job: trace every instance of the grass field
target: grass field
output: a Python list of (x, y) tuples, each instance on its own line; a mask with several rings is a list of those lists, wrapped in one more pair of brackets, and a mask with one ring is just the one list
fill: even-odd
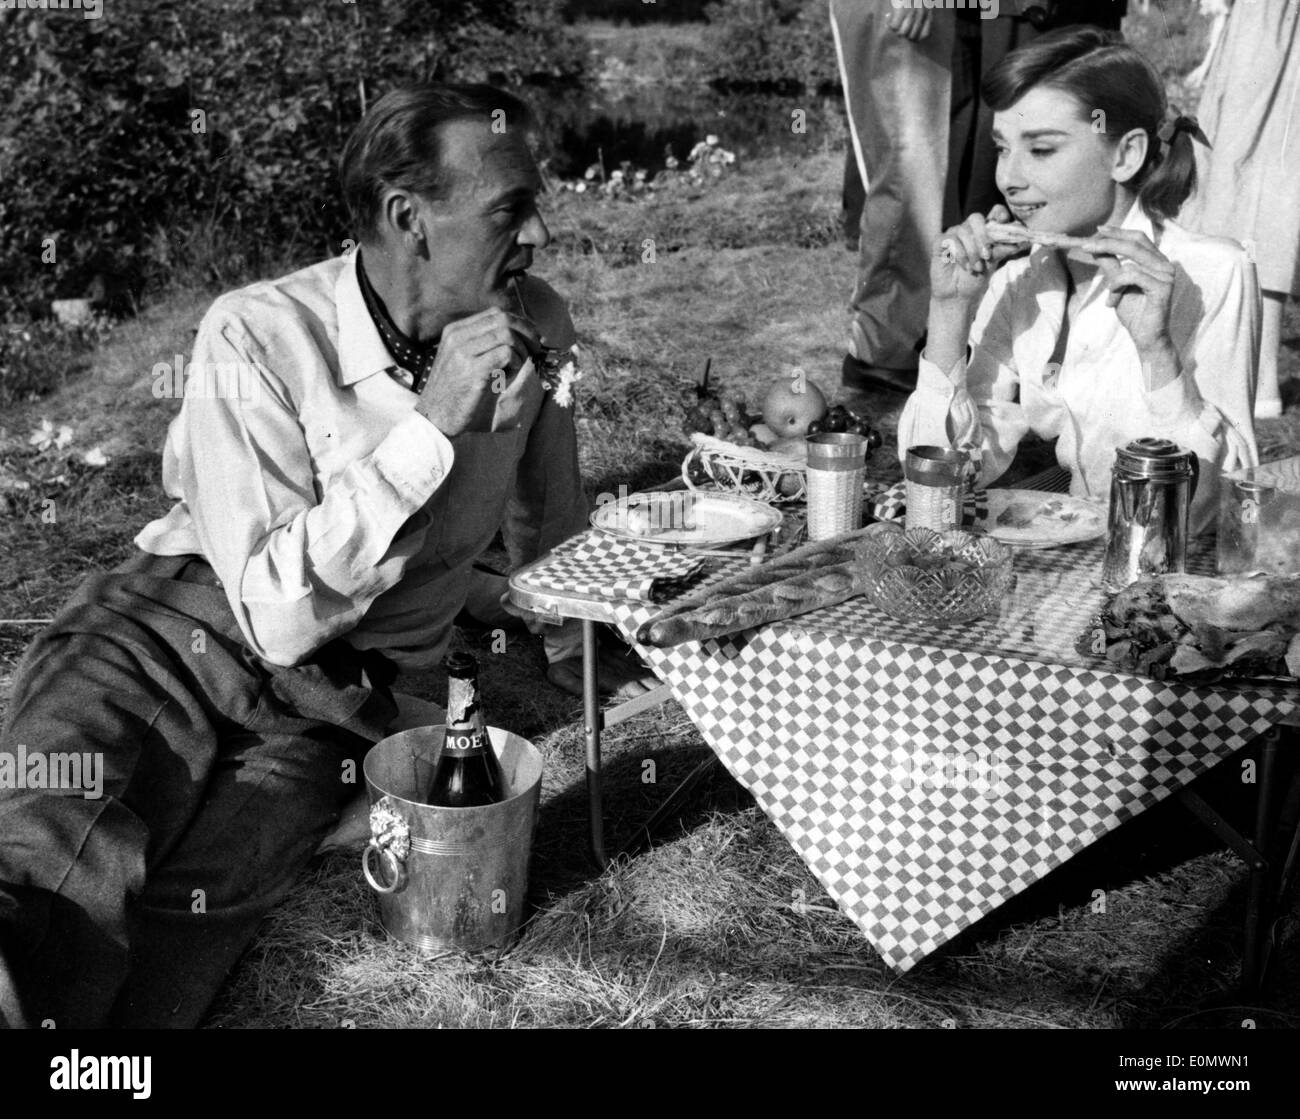
[[(325, 856), (302, 877), (289, 900), (271, 914), (209, 1017), (213, 1027), (573, 1026), (1182, 1027), (1300, 1024), (1300, 955), (1293, 917), (1284, 923), (1272, 997), (1264, 1006), (1238, 1007), (1231, 992), (1238, 961), (1245, 868), (1177, 806), (1163, 805), (1091, 848), (901, 979), (888, 971), (745, 792), (717, 770), (651, 849), (597, 874), (587, 860), (580, 704), (545, 685), (539, 645), (522, 636), (487, 661), (484, 685), (494, 719), (535, 741), (548, 763), (532, 871), (531, 919), (517, 947), (495, 958), (425, 957), (385, 940), (354, 852)], [(661, 480), (676, 471), (684, 450), (677, 391), (711, 357), (721, 382), (741, 390), (799, 365), (830, 389), (837, 383), (854, 260), (838, 240), (839, 137), (809, 135), (807, 155), (754, 161), (715, 187), (631, 204), (561, 193), (547, 200), (555, 241), (537, 270), (570, 298), (591, 370), (581, 392), (582, 465), (589, 494)], [(0, 495), (10, 510), (0, 541), (0, 618), (48, 618), (84, 575), (125, 557), (138, 527), (168, 506), (159, 486), (159, 448), (175, 403), (152, 397), (152, 366), (186, 350), (212, 290), (182, 291), (118, 327), (64, 387), (5, 414), (0, 429)], [(667, 791), (708, 749), (678, 705), (669, 704), (622, 724), (606, 735), (608, 826), (613, 844), (629, 838)], [(1291, 392), (1287, 414), (1260, 427), (1267, 458), (1300, 450), (1300, 415)], [(0, 625), (0, 696), (36, 625)], [(71, 427), (71, 444), (39, 452), (27, 439), (43, 419)], [(1299, 374), (1300, 324), (1292, 306), (1287, 321), (1284, 369)], [(403, 691), (439, 700), (442, 684), (432, 672), (400, 680)], [(896, 402), (881, 399), (874, 416), (888, 432), (896, 421)], [(897, 477), (897, 464), (883, 452), (872, 467), (881, 478)], [(641, 784), (642, 760), (656, 760), (658, 783)], [(80, 457), (97, 446), (110, 461), (88, 466)], [(641, 262), (645, 239), (655, 242), (655, 262)]]

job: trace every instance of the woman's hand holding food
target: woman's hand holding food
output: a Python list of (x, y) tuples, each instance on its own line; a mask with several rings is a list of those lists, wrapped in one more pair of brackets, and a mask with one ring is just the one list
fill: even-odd
[(1102, 225), (1088, 241), (1088, 251), (1096, 258), (1109, 290), (1107, 304), (1115, 308), (1117, 315), (1136, 345), (1151, 389), (1158, 388), (1177, 374), (1177, 363), (1169, 332), (1169, 317), (1175, 271), (1174, 266), (1143, 232)]
[(965, 351), (974, 311), (986, 290), (993, 271), (1004, 261), (1025, 251), (1027, 245), (998, 243), (991, 239), (986, 228), (988, 222), (1008, 223), (1012, 218), (1005, 206), (997, 205), (985, 216), (977, 213), (942, 233), (934, 245), (930, 266), (931, 298), (926, 357), (946, 373)]
[(1133, 336), (1135, 343), (1168, 337), (1169, 308), (1175, 272), (1174, 265), (1159, 250), (1144, 232), (1103, 225), (1088, 239), (1089, 253), (1095, 257), (1107, 280), (1111, 294), (1107, 304), (1115, 307), (1121, 320)]
[(989, 223), (1011, 223), (1011, 214), (1000, 204), (993, 207), (987, 216), (973, 213), (963, 222), (945, 231), (935, 243), (931, 261), (931, 285), (932, 299), (938, 301), (960, 301), (975, 305), (982, 297), (993, 271), (1004, 261), (1025, 251), (1028, 245), (1022, 243), (1006, 243), (993, 238), (988, 230)]

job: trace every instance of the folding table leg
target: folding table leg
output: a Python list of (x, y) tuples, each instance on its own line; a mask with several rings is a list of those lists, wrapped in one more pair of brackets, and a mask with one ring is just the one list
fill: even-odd
[[(603, 825), (601, 734), (604, 729), (661, 704), (671, 698), (671, 691), (662, 684), (649, 692), (625, 701), (606, 713), (601, 706), (598, 665), (598, 623), (583, 619), (583, 680), (584, 726), (591, 856), (601, 871), (608, 866), (610, 859), (604, 842)], [(654, 831), (680, 804), (705, 774), (720, 762), (711, 752), (668, 796), (634, 838), (616, 853), (621, 855), (634, 853), (651, 838)]]
[(1268, 910), (1270, 874), (1270, 835), (1272, 820), (1273, 781), (1279, 734), (1271, 730), (1261, 741), (1255, 823), (1255, 849), (1261, 856), (1251, 865), (1248, 891), (1245, 939), (1242, 973), (1242, 990), (1244, 995), (1253, 996), (1259, 991), (1268, 955), (1266, 942), (1270, 926)]
[(1254, 847), (1259, 856), (1250, 867), (1241, 985), (1243, 996), (1252, 997), (1259, 992), (1271, 952), (1272, 925), (1275, 912), (1273, 884), (1279, 864), (1278, 836), (1274, 834), (1278, 825), (1276, 808), (1278, 753), (1284, 734), (1275, 727), (1261, 741), (1256, 809)]
[[(1273, 879), (1274, 892), (1272, 903), (1278, 910), (1284, 905), (1286, 892), (1293, 880), (1297, 859), (1300, 855), (1300, 766), (1293, 766), (1286, 785), (1287, 792), (1278, 816), (1280, 850), (1282, 846), (1286, 846), (1286, 854), (1281, 860), (1280, 867)], [(1290, 748), (1295, 749), (1297, 744), (1293, 737)]]
[(1246, 862), (1249, 871), (1239, 995), (1247, 1002), (1258, 995), (1270, 961), (1273, 924), (1284, 900), (1300, 844), (1300, 768), (1291, 757), (1289, 767), (1282, 764), (1281, 749), (1300, 750), (1297, 729), (1288, 725), (1276, 726), (1259, 739), (1260, 754), (1257, 774), (1253, 839), (1247, 839), (1191, 788), (1184, 788), (1175, 795), (1221, 840), (1226, 843)]
[(592, 857), (600, 869), (604, 869), (608, 864), (603, 835), (603, 816), (600, 739), (603, 719), (600, 703), (598, 656), (597, 622), (584, 619), (582, 623), (583, 631), (583, 672), (584, 728), (586, 752), (586, 776), (589, 806), (590, 844)]

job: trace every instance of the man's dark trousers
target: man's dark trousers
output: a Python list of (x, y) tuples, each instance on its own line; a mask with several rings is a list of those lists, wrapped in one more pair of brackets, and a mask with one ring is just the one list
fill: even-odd
[(285, 670), (266, 665), (246, 648), (223, 592), (206, 563), (196, 558), (139, 555), (112, 573), (91, 577), (27, 652), (17, 676), (0, 752), (28, 758), (67, 752), (102, 756), (102, 795), (87, 797), (83, 789), (0, 788), (0, 968), (7, 966), (29, 1025), (194, 1027), (267, 911), (284, 896), (359, 785), (361, 757), (397, 714), (388, 685), (395, 674), (385, 657), (359, 654), (340, 641), (326, 646), (308, 664)]

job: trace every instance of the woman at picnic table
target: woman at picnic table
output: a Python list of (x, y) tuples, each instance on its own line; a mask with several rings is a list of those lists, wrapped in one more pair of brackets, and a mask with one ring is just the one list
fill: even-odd
[(1199, 456), (1200, 477), (1192, 512), (1193, 531), (1201, 531), (1215, 520), (1218, 472), (1258, 464), (1252, 409), (1258, 355), (1259, 291), (1246, 251), (1235, 241), (1192, 233), (1172, 220), (1195, 186), (1194, 142), (1205, 142), (1193, 117), (1169, 115), (1161, 80), (1147, 59), (1113, 33), (1085, 27), (1052, 34), (1008, 56), (984, 81), (982, 94), (993, 109), (998, 186), (1007, 202), (947, 230), (933, 245), (927, 345), (921, 359), (917, 389), (908, 399), (899, 422), (899, 454), (918, 444), (967, 447), (979, 466), (979, 484), (987, 485), (1006, 471), (1026, 433), (1057, 439), (1056, 459), (1071, 472), (1071, 493), (1106, 500), (1116, 449), (1141, 436), (1166, 437)]

